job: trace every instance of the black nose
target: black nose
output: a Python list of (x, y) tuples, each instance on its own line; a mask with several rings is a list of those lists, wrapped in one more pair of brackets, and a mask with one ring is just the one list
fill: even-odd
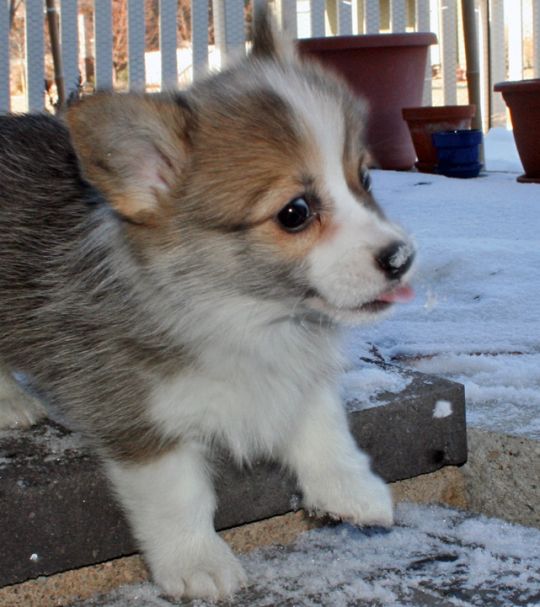
[(388, 278), (396, 280), (400, 278), (408, 271), (412, 264), (415, 256), (414, 251), (411, 245), (401, 241), (395, 241), (380, 251), (376, 257), (376, 261), (378, 265)]

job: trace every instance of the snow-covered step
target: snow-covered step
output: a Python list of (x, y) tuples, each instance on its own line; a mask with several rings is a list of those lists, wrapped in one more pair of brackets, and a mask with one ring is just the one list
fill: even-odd
[[(47, 422), (23, 431), (7, 431), (0, 434), (0, 587), (132, 554), (136, 549), (124, 519), (115, 504), (95, 460), (83, 449), (80, 437), (53, 422)], [(453, 382), (414, 372), (403, 373), (394, 367), (365, 366), (350, 372), (344, 386), (351, 427), (358, 443), (372, 455), (375, 470), (389, 482), (429, 473), (448, 465), (463, 465), (467, 456), (463, 386)], [(287, 512), (297, 507), (299, 502), (295, 480), (285, 474), (278, 465), (265, 462), (257, 463), (250, 472), (239, 470), (229, 462), (221, 466), (217, 480), (219, 505), (215, 523), (218, 529), (234, 527)]]
[[(315, 529), (301, 534), (293, 544), (261, 548), (241, 556), (250, 581), (250, 585), (231, 600), (219, 604), (238, 607), (313, 607), (317, 606), (332, 607), (504, 607), (516, 606), (532, 607), (540, 604), (540, 530), (511, 524), (498, 519), (491, 519), (437, 506), (403, 504), (397, 507), (397, 525), (391, 530), (372, 529), (362, 530), (343, 524)], [(73, 605), (73, 607), (168, 607), (175, 605), (202, 607), (213, 604), (202, 601), (174, 601), (162, 596), (158, 588), (147, 582), (123, 587), (109, 594)]]

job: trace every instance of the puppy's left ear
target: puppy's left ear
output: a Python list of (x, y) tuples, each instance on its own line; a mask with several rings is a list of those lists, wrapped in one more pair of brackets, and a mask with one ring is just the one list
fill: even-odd
[(147, 95), (97, 93), (70, 107), (65, 116), (73, 144), (81, 166), (83, 176), (99, 190), (118, 213), (136, 224), (154, 225), (159, 223), (187, 160), (188, 150), (187, 111), (175, 98)]
[(255, 3), (253, 11), (253, 43), (251, 52), (251, 56), (262, 59), (269, 59), (280, 62), (292, 61), (296, 56), (294, 42), (282, 32), (278, 31), (276, 22), (271, 12), (267, 2), (263, 3)]

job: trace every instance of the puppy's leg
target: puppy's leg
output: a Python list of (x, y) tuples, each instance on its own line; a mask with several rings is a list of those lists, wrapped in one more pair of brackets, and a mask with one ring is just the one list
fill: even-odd
[(203, 447), (196, 444), (190, 443), (147, 463), (122, 464), (115, 462), (108, 462), (109, 476), (130, 520), (134, 534), (141, 546), (155, 582), (169, 595), (216, 599), (229, 596), (246, 583), (246, 577), (242, 567), (228, 546), (215, 532), (213, 522), (216, 501)]
[(296, 473), (303, 493), (305, 508), (320, 513), (327, 513), (332, 516), (360, 525), (379, 525), (388, 526), (393, 523), (392, 501), (390, 490), (384, 482), (370, 470), (369, 457), (357, 447), (349, 431), (343, 405), (331, 389), (325, 389), (311, 401), (305, 418), (301, 421), (298, 436), (294, 436), (286, 454), (286, 461)]
[(11, 427), (22, 427), (31, 425), (45, 415), (45, 410), (39, 401), (21, 388), (14, 379), (11, 373), (0, 365), (0, 428)]

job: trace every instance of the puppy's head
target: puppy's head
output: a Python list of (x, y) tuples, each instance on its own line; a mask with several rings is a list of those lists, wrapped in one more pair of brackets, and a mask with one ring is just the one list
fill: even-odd
[(372, 195), (363, 132), (366, 120), (364, 105), (339, 78), (296, 56), (293, 45), (276, 34), (265, 11), (256, 13), (253, 49), (245, 60), (201, 81), (183, 95), (96, 95), (68, 110), (67, 120), (84, 176), (95, 185), (126, 222), (128, 235), (144, 249), (147, 264), (168, 265), (167, 277), (190, 275), (191, 297), (204, 297), (205, 289), (221, 292), (223, 297), (245, 298), (304, 316), (356, 322), (369, 319), (409, 293), (406, 282), (414, 251), (406, 235), (386, 219)]

